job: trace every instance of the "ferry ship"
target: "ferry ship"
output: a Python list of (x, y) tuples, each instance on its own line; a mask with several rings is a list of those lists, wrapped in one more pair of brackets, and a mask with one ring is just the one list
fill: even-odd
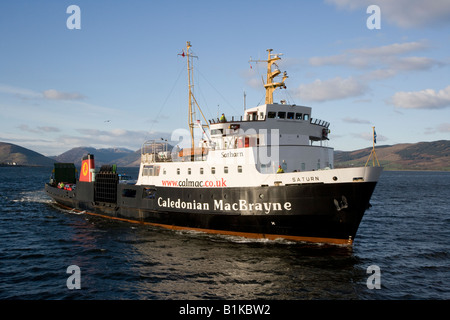
[[(74, 164), (56, 163), (51, 179), (45, 186), (45, 191), (59, 206), (92, 215), (177, 230), (192, 230), (209, 233), (246, 237), (352, 245), (363, 215), (370, 205), (370, 199), (382, 170), (379, 165), (347, 168), (334, 168), (333, 149), (328, 146), (330, 122), (313, 118), (311, 107), (273, 101), (274, 90), (286, 88), (287, 72), (281, 73), (277, 64), (282, 54), (275, 54), (269, 48), (267, 60), (262, 60), (267, 66), (265, 104), (245, 110), (241, 117), (222, 117), (206, 121), (193, 94), (193, 75), (191, 45), (189, 41), (182, 55), (187, 60), (189, 96), (188, 103), (189, 130), (191, 137), (190, 146), (182, 148), (172, 147), (163, 141), (148, 141), (142, 144), (139, 175), (134, 184), (123, 183), (114, 165), (102, 166), (99, 171), (95, 166), (94, 155), (88, 154), (83, 158), (78, 178)], [(195, 143), (194, 129), (201, 130), (202, 138)], [(195, 114), (202, 115), (203, 121), (194, 119)]]

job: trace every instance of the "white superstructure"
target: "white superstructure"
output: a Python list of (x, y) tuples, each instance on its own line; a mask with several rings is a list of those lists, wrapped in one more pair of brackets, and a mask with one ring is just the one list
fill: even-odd
[[(363, 181), (376, 181), (378, 174), (366, 168), (334, 169), (333, 148), (328, 146), (329, 122), (312, 118), (312, 111), (310, 107), (273, 102), (273, 90), (278, 87), (285, 88), (284, 81), (287, 77), (285, 72), (281, 82), (274, 82), (274, 78), (281, 73), (275, 62), (280, 59), (278, 55), (272, 54), (269, 48), (267, 81), (266, 86), (266, 104), (245, 110), (242, 116), (230, 116), (209, 120), (207, 124), (190, 123), (191, 128), (197, 126), (203, 130), (208, 127), (208, 132), (204, 131), (203, 138), (195, 148), (185, 148), (180, 150), (176, 147), (170, 151), (165, 143), (159, 141), (147, 142), (143, 145), (140, 170), (137, 185), (144, 185), (165, 187), (242, 187), (265, 186), (311, 183), (333, 183)], [(190, 45), (188, 42), (188, 58)], [(271, 66), (277, 67), (274, 71)], [(193, 96), (190, 90), (189, 97)], [(279, 173), (281, 168), (284, 173)]]

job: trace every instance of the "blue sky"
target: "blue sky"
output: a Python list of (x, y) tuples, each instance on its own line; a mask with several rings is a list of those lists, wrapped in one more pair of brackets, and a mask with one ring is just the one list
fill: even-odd
[[(260, 80), (266, 69), (263, 64), (249, 63), (249, 59), (266, 59), (268, 47), (284, 55), (279, 68), (288, 73), (287, 90), (278, 90), (274, 99), (313, 107), (312, 117), (331, 122), (330, 146), (338, 150), (351, 150), (372, 146), (372, 126), (376, 127), (379, 145), (450, 139), (450, 1), (385, 0), (265, 1), (195, 1), (80, 1), (0, 1), (0, 141), (15, 143), (47, 155), (57, 155), (75, 146), (122, 147), (137, 150), (146, 139), (168, 137), (176, 129), (187, 128), (187, 81), (186, 60), (179, 56), (188, 41), (192, 43), (192, 50), (200, 58), (195, 61), (195, 94), (207, 118), (212, 118), (223, 112), (227, 115), (241, 115), (243, 111), (243, 94), (245, 90), (247, 108), (264, 103), (264, 91)], [(81, 9), (81, 29), (67, 29), (66, 21), (72, 15), (65, 10), (73, 3)], [(368, 6), (374, 4), (380, 7), (381, 29), (368, 29), (366, 23), (371, 14), (366, 12)]]

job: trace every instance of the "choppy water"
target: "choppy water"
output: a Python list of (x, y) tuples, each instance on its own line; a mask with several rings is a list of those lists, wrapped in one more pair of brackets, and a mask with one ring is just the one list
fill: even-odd
[[(450, 299), (450, 173), (434, 172), (384, 172), (372, 198), (372, 208), (366, 212), (352, 248), (277, 241), (252, 240), (190, 232), (178, 232), (91, 217), (56, 208), (44, 194), (43, 187), (50, 174), (50, 168), (2, 168), (0, 173), (0, 299), (18, 299), (23, 300), (52, 299), (149, 299), (153, 300), (174, 299), (236, 299), (241, 300), (354, 299), (358, 300), (401, 299)], [(72, 275), (65, 272), (71, 264), (80, 267), (81, 289), (68, 290), (67, 280)], [(380, 268), (380, 289), (369, 289), (367, 268), (374, 264)]]

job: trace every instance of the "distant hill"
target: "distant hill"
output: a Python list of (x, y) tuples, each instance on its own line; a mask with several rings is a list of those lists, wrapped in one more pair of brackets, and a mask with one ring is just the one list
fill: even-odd
[[(98, 149), (91, 147), (77, 147), (69, 150), (58, 156), (50, 157), (59, 162), (73, 163), (77, 166), (80, 166), (82, 157), (88, 153), (93, 154), (96, 167), (99, 167), (104, 164), (115, 164), (120, 167), (137, 167), (140, 165), (141, 155), (141, 149), (134, 151), (124, 148), (106, 148)], [(157, 151), (161, 151), (163, 144), (161, 143), (157, 143)], [(169, 150), (171, 150), (173, 146), (168, 145)]]
[[(58, 156), (50, 158), (28, 149), (9, 143), (0, 142), (0, 164), (9, 164), (16, 163), (17, 165), (34, 166), (53, 166), (53, 162), (68, 162), (80, 166), (82, 157), (88, 153), (94, 154), (96, 167), (100, 167), (103, 164), (115, 164), (120, 167), (137, 167), (140, 163), (140, 150), (134, 151), (123, 148), (108, 148), (98, 149), (90, 147), (80, 147), (74, 148)], [(387, 170), (421, 170), (450, 171), (450, 140), (441, 140), (432, 142), (423, 142), (411, 144), (403, 144), (376, 146), (376, 154), (381, 165)], [(346, 152), (340, 151), (334, 151), (335, 168), (348, 167), (364, 166), (370, 154), (372, 147), (358, 150)]]
[(141, 150), (138, 150), (134, 152), (124, 156), (117, 160), (115, 163), (119, 167), (138, 167), (140, 166), (141, 158)]
[[(135, 152), (131, 150), (123, 148), (104, 148), (98, 149), (91, 147), (77, 147), (67, 151), (60, 155), (51, 157), (58, 162), (74, 163), (76, 166), (81, 165), (81, 160), (83, 156), (89, 153), (94, 155), (94, 158), (96, 166), (100, 166), (103, 164), (108, 164), (115, 163), (122, 166), (128, 166), (135, 161)], [(120, 159), (127, 159), (124, 161), (120, 161)], [(140, 156), (140, 152), (138, 156)]]
[(29, 149), (10, 143), (0, 142), (0, 165), (9, 165), (32, 166), (53, 166), (55, 160), (47, 157), (43, 155)]
[[(377, 157), (381, 165), (387, 170), (425, 170), (450, 171), (450, 140), (440, 140), (432, 142), (423, 142), (411, 144), (402, 144), (379, 146), (375, 149)], [(335, 163), (335, 167), (364, 166), (371, 152), (372, 148), (367, 148), (349, 152), (335, 151), (334, 157)]]

